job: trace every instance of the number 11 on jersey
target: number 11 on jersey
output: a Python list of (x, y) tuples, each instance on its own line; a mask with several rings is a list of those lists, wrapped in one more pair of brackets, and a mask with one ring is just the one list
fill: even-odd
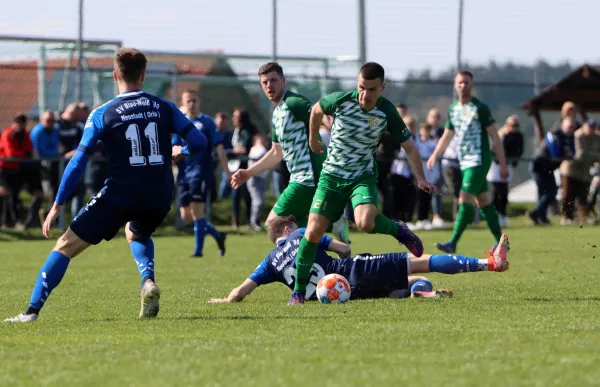
[[(132, 156), (129, 157), (130, 165), (135, 166), (141, 166), (146, 165), (146, 158), (142, 155), (141, 140), (138, 127), (136, 124), (130, 124), (125, 133), (126, 139), (131, 142)], [(159, 165), (164, 163), (164, 159), (159, 150), (157, 124), (154, 122), (150, 122), (144, 130), (144, 135), (150, 140), (150, 155), (148, 158), (150, 165)]]

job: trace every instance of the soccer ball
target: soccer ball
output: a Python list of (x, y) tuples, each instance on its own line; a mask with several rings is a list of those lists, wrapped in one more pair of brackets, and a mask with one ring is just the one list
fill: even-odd
[(320, 279), (317, 286), (316, 294), (319, 301), (324, 304), (337, 303), (344, 303), (349, 300), (351, 293), (350, 285), (347, 279), (341, 275), (337, 274), (328, 274)]

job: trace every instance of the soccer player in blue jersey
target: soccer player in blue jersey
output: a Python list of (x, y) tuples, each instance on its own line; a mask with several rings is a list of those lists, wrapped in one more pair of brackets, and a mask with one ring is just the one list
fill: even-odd
[[(195, 90), (187, 90), (182, 93), (181, 101), (182, 105), (182, 110), (195, 126), (208, 140), (207, 148), (200, 154), (185, 159), (178, 163), (178, 177), (180, 208), (180, 217), (188, 223), (191, 219), (194, 223), (195, 243), (194, 251), (191, 257), (202, 257), (205, 235), (209, 234), (216, 240), (221, 257), (225, 254), (225, 242), (226, 234), (217, 231), (205, 218), (205, 206), (212, 191), (214, 169), (212, 155), (212, 150), (216, 150), (221, 167), (226, 173), (227, 184), (232, 178), (227, 165), (227, 158), (222, 144), (223, 138), (214, 121), (210, 116), (199, 112), (199, 96)], [(185, 140), (180, 136), (176, 134), (172, 140), (173, 145), (185, 145)]]
[[(66, 168), (53, 206), (43, 225), (43, 233), (48, 239), (50, 229), (66, 200), (85, 172), (86, 164), (98, 141), (102, 141), (110, 161), (110, 177), (102, 188), (77, 215), (66, 232), (61, 236), (40, 271), (32, 293), (28, 310), (22, 314), (5, 320), (5, 322), (34, 322), (53, 289), (59, 285), (72, 259), (88, 247), (113, 238), (121, 227), (125, 225), (126, 238), (136, 262), (142, 281), (140, 317), (155, 317), (159, 311), (160, 290), (154, 281), (154, 246), (151, 235), (162, 222), (170, 209), (174, 190), (174, 178), (172, 172), (172, 160), (176, 162), (186, 157), (200, 152), (207, 146), (207, 140), (179, 110), (174, 104), (141, 91), (147, 62), (145, 55), (136, 49), (122, 48), (115, 56), (113, 76), (121, 94), (93, 111), (86, 122), (83, 135), (75, 154)], [(171, 147), (171, 136), (172, 132), (186, 139), (187, 145)]]
[[(309, 282), (306, 289), (306, 299), (315, 299), (316, 286), (321, 277), (334, 273), (344, 276), (351, 284), (351, 299), (391, 297), (398, 298), (410, 295), (414, 297), (434, 297), (452, 294), (446, 290), (434, 291), (431, 283), (425, 277), (408, 275), (413, 274), (433, 272), (452, 274), (467, 272), (492, 271), (503, 272), (509, 267), (506, 257), (508, 249), (508, 238), (503, 234), (501, 241), (493, 251), (487, 252), (485, 260), (458, 255), (423, 255), (418, 258), (408, 253), (391, 253), (378, 255), (360, 254), (350, 259), (350, 247), (325, 235), (321, 238), (316, 251), (316, 258), (311, 270)], [(293, 217), (280, 216), (273, 218), (269, 226), (269, 237), (277, 245), (242, 284), (232, 290), (226, 298), (211, 299), (208, 303), (237, 302), (242, 300), (259, 286), (279, 281), (293, 290), (296, 273), (296, 257), (299, 244), (306, 230), (298, 228)], [(337, 253), (341, 258), (335, 259), (328, 255), (327, 251)]]

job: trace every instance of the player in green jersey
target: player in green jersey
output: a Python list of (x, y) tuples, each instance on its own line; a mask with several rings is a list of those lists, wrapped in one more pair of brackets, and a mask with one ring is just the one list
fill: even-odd
[(323, 97), (311, 110), (309, 144), (315, 155), (325, 152), (317, 134), (324, 115), (331, 115), (335, 116), (328, 152), (312, 203), (306, 232), (300, 243), (296, 260), (297, 274), (290, 304), (303, 304), (306, 287), (318, 244), (330, 221), (337, 219), (343, 212), (348, 200), (353, 204), (356, 225), (365, 232), (391, 235), (408, 248), (413, 255), (420, 257), (423, 253), (423, 245), (419, 238), (410, 231), (405, 224), (394, 222), (378, 212), (377, 205), (377, 171), (375, 154), (381, 138), (386, 131), (390, 131), (396, 143), (404, 148), (420, 189), (436, 193), (436, 188), (426, 180), (419, 152), (411, 138), (409, 131), (392, 103), (380, 95), (385, 88), (383, 67), (373, 62), (362, 65), (358, 78), (358, 86), (356, 91), (344, 93), (340, 92)]
[(473, 75), (468, 71), (459, 71), (455, 77), (455, 89), (459, 99), (450, 105), (443, 135), (440, 139), (434, 152), (427, 163), (427, 167), (431, 170), (454, 136), (458, 136), (458, 146), (459, 160), (462, 177), (462, 184), (459, 199), (459, 208), (454, 226), (453, 234), (450, 240), (444, 243), (437, 243), (435, 247), (447, 253), (454, 253), (458, 242), (463, 232), (473, 219), (474, 211), (474, 204), (480, 208), (482, 216), (494, 236), (496, 243), (500, 240), (502, 233), (496, 208), (490, 201), (486, 177), (492, 161), (492, 156), (488, 136), (492, 138), (492, 146), (499, 162), (501, 178), (507, 178), (509, 174), (502, 143), (498, 135), (495, 125), (495, 121), (488, 106), (472, 95)]
[[(312, 152), (308, 144), (308, 128), (312, 105), (306, 98), (287, 89), (282, 67), (277, 62), (269, 62), (260, 67), (258, 73), (263, 91), (275, 107), (272, 117), (272, 147), (266, 155), (247, 169), (240, 169), (232, 177), (232, 187), (237, 188), (252, 177), (273, 168), (283, 159), (290, 173), (290, 182), (275, 204), (266, 221), (267, 226), (273, 217), (293, 215), (298, 220), (300, 225), (305, 225), (307, 220), (312, 200), (326, 155)], [(341, 240), (348, 244), (348, 230), (346, 217), (342, 217), (336, 235)]]

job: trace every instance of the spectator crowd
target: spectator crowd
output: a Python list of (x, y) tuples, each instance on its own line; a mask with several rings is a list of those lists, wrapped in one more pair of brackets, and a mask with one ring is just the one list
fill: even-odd
[[(70, 104), (58, 115), (50, 111), (42, 112), (39, 122), (28, 132), (28, 117), (19, 114), (0, 136), (0, 222), (2, 228), (24, 229), (41, 225), (57, 192), (61, 171), (77, 149), (90, 110), (84, 102)], [(595, 121), (588, 120), (582, 123), (576, 119), (577, 108), (572, 102), (565, 102), (560, 119), (552, 125), (546, 136), (536, 149), (531, 169), (538, 191), (538, 199), (535, 207), (528, 215), (535, 225), (549, 224), (548, 212), (554, 211), (562, 215), (560, 223), (564, 225), (587, 222), (595, 224), (595, 218), (591, 217), (600, 189), (600, 129)], [(379, 187), (383, 213), (389, 218), (406, 222), (413, 229), (426, 229), (443, 228), (456, 217), (461, 180), (456, 136), (446, 150), (441, 161), (431, 171), (425, 167), (426, 160), (431, 156), (444, 131), (444, 120), (439, 108), (431, 108), (421, 123), (409, 111), (405, 104), (397, 104), (397, 109), (410, 131), (422, 157), (427, 179), (438, 186), (439, 190), (452, 201), (452, 211), (445, 219), (442, 210), (442, 195), (432, 195), (416, 188), (413, 173), (405, 157), (405, 151), (385, 135), (378, 149)], [(231, 199), (231, 225), (238, 230), (244, 219), (252, 230), (261, 230), (267, 214), (265, 207), (265, 195), (270, 185), (274, 197), (278, 197), (288, 183), (289, 173), (283, 162), (272, 171), (255, 176), (235, 190), (228, 184), (225, 171), (217, 174), (213, 185), (212, 200)], [(221, 111), (214, 116), (215, 124), (221, 134), (230, 174), (249, 166), (264, 155), (270, 147), (269, 141), (254, 124), (248, 111), (237, 107), (231, 115)], [(502, 226), (507, 226), (509, 188), (514, 171), (524, 153), (524, 139), (517, 115), (508, 117), (499, 131), (509, 165), (509, 178), (502, 178), (497, 160), (493, 162), (487, 177)], [(85, 197), (97, 193), (103, 185), (110, 172), (100, 143), (89, 165), (85, 177), (71, 196), (70, 217), (76, 215), (84, 203)], [(333, 118), (325, 117), (320, 129), (321, 138), (326, 146), (329, 142)], [(22, 203), (21, 194), (24, 190), (29, 192), (30, 203)], [(560, 185), (562, 201), (556, 200)], [(352, 221), (352, 211), (347, 211), (348, 218)]]

